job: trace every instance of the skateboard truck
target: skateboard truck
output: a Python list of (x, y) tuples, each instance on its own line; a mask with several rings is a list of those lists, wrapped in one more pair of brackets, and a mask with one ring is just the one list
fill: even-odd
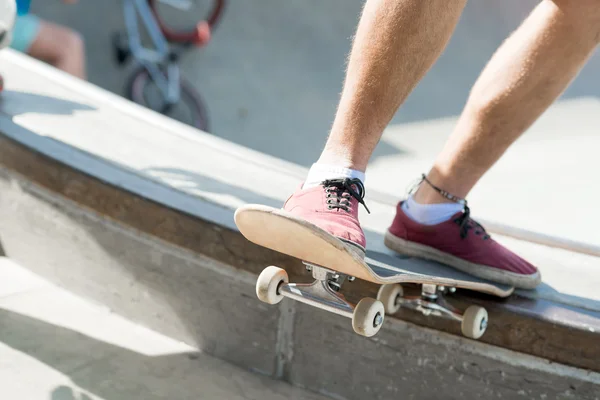
[(409, 308), (420, 312), (426, 316), (433, 315), (461, 322), (461, 330), (464, 336), (474, 339), (480, 338), (486, 330), (488, 321), (488, 315), (486, 310), (482, 307), (473, 305), (468, 307), (464, 313), (460, 311), (447, 302), (444, 296), (447, 292), (454, 293), (456, 289), (453, 287), (448, 287), (432, 284), (422, 284), (421, 295), (404, 295), (402, 286), (399, 284), (387, 284), (381, 286), (377, 297), (384, 305), (385, 310), (387, 314), (394, 314), (402, 307)]
[(286, 271), (273, 265), (264, 269), (257, 280), (256, 291), (258, 298), (262, 301), (269, 304), (277, 304), (285, 297), (340, 315), (350, 318), (355, 332), (361, 335), (369, 337), (375, 335), (382, 326), (385, 315), (384, 305), (380, 301), (370, 298), (362, 298), (356, 306), (347, 301), (339, 291), (345, 280), (351, 281), (355, 278), (315, 265), (305, 263), (307, 269), (311, 272), (315, 280), (311, 283), (289, 283), (289, 279)]
[(464, 336), (474, 339), (481, 338), (487, 327), (488, 315), (485, 308), (473, 305), (468, 307), (463, 313), (447, 302), (444, 295), (455, 292), (455, 288), (432, 284), (422, 284), (421, 295), (404, 295), (404, 290), (400, 284), (386, 284), (381, 286), (377, 296), (377, 300), (370, 298), (363, 298), (355, 305), (347, 301), (339, 291), (346, 280), (351, 282), (354, 278), (320, 266), (304, 263), (315, 280), (311, 283), (289, 283), (288, 273), (281, 268), (270, 266), (264, 269), (257, 280), (256, 291), (258, 298), (262, 301), (269, 304), (277, 304), (285, 297), (340, 315), (350, 318), (355, 332), (368, 337), (375, 335), (380, 329), (383, 323), (385, 314), (394, 314), (403, 306), (420, 312), (426, 316), (433, 315), (461, 322), (461, 330)]

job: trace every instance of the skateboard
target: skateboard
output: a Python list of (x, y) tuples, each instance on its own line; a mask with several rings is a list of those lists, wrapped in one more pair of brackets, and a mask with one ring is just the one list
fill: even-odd
[[(301, 260), (315, 280), (311, 283), (290, 283), (287, 272), (275, 266), (266, 267), (259, 276), (255, 287), (258, 299), (269, 304), (277, 304), (285, 297), (351, 318), (355, 333), (369, 337), (375, 335), (381, 328), (386, 314), (390, 315), (405, 307), (419, 311), (427, 316), (432, 315), (451, 319), (460, 322), (463, 335), (473, 339), (479, 339), (487, 329), (488, 315), (484, 307), (471, 305), (463, 313), (447, 302), (445, 297), (458, 289), (467, 289), (502, 298), (510, 296), (515, 289), (510, 286), (494, 283), (475, 277), (434, 261), (370, 251), (363, 257), (356, 247), (337, 238), (320, 228), (283, 210), (261, 205), (250, 204), (238, 208), (235, 213), (235, 223), (244, 237), (254, 243)], [(356, 278), (380, 284), (377, 299), (363, 298), (356, 304), (349, 303), (339, 291), (345, 282), (353, 282)], [(402, 283), (421, 284), (421, 295), (405, 295)]]

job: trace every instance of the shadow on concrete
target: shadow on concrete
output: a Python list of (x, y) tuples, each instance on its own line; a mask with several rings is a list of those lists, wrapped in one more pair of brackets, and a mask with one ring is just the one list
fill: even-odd
[(61, 385), (52, 391), (50, 396), (50, 400), (93, 400), (84, 393), (78, 393), (70, 387)]
[(154, 179), (168, 186), (180, 191), (203, 198), (213, 199), (221, 197), (231, 197), (244, 203), (255, 204), (262, 204), (274, 207), (282, 207), (283, 201), (269, 197), (257, 192), (251, 191), (245, 188), (228, 184), (205, 175), (176, 168), (168, 168), (157, 167), (142, 169), (141, 172), (149, 175)]
[[(229, 395), (235, 398), (243, 398), (247, 394), (252, 398), (262, 392), (267, 395), (278, 388), (269, 386), (273, 384), (280, 385), (267, 377), (254, 376), (261, 381), (248, 382), (248, 387), (241, 387), (244, 383), (244, 378), (230, 376), (237, 373), (250, 374), (238, 370), (223, 361), (211, 358), (195, 351), (154, 356), (144, 354), (91, 337), (70, 329), (8, 310), (0, 309), (0, 341), (9, 347), (33, 358), (66, 376), (79, 388), (106, 400), (130, 400), (134, 399), (153, 400), (176, 399), (216, 399)], [(59, 385), (49, 393), (49, 400), (91, 400), (89, 396), (72, 387)], [(285, 397), (285, 388), (281, 395)]]
[(60, 115), (71, 115), (78, 111), (92, 111), (97, 109), (89, 105), (55, 97), (25, 92), (10, 90), (4, 90), (0, 98), (0, 111), (12, 116), (16, 116), (20, 114), (33, 113)]
[[(561, 292), (554, 287), (542, 281), (535, 290), (528, 290), (518, 289), (515, 293), (526, 298), (534, 300), (540, 299), (545, 300), (554, 306), (546, 309), (551, 311), (544, 311), (536, 305), (535, 310), (542, 315), (552, 316), (556, 314), (557, 309), (569, 310), (574, 313), (579, 313), (582, 315), (594, 316), (595, 320), (595, 325), (600, 329), (600, 301), (570, 294)], [(578, 317), (570, 321), (577, 324)]]
[[(0, 341), (13, 349), (30, 356), (68, 377), (79, 387), (106, 400), (154, 399), (177, 398), (171, 396), (166, 384), (162, 386), (162, 390), (158, 391), (155, 376), (148, 376), (147, 371), (169, 371), (169, 365), (175, 366), (179, 360), (183, 363), (189, 362), (191, 357), (198, 357), (195, 353), (170, 355), (157, 357), (148, 356), (92, 338), (72, 330), (4, 309), (0, 309), (0, 319), (2, 323), (0, 330)], [(59, 386), (50, 395), (50, 400), (84, 400), (88, 398), (75, 396), (73, 389), (65, 386)]]

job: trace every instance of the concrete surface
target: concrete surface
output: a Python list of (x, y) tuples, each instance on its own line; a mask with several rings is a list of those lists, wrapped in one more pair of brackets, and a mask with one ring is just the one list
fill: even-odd
[(324, 399), (324, 397), (295, 388), (285, 383), (245, 371), (202, 353), (196, 349), (128, 321), (112, 313), (106, 307), (86, 301), (50, 284), (5, 257), (0, 257), (0, 390), (2, 399), (53, 400), (117, 400), (186, 399), (243, 400)]
[(33, 187), (22, 186), (22, 191), (10, 190), (11, 185), (19, 186), (23, 183), (11, 180), (0, 169), (0, 219), (4, 220), (0, 240), (8, 255), (17, 262), (78, 295), (98, 302), (131, 320), (149, 327), (163, 334), (194, 346), (206, 353), (248, 369), (267, 375), (275, 374), (276, 352), (272, 344), (276, 341), (278, 314), (256, 299), (253, 275), (230, 266), (163, 242), (151, 236), (125, 227), (99, 215), (88, 211)]
[(292, 303), (295, 308), (294, 357), (288, 369), (290, 380), (306, 387), (317, 387), (322, 393), (335, 393), (339, 398), (360, 399), (492, 399), (600, 399), (600, 374), (569, 368), (556, 363), (439, 332), (415, 327), (400, 320), (388, 318), (381, 331), (374, 337), (367, 339), (360, 337), (345, 329), (348, 319), (298, 303)]
[[(169, 395), (173, 398), (185, 398), (188, 385), (198, 388), (196, 375), (205, 371), (189, 359), (190, 347), (183, 345), (182, 356), (165, 355), (159, 349), (143, 347), (143, 340), (123, 334), (124, 328), (107, 323), (108, 306), (171, 335), (191, 341), (207, 353), (218, 355), (249, 368), (257, 368), (332, 398), (345, 399), (392, 399), (401, 394), (406, 398), (429, 399), (442, 392), (450, 399), (479, 398), (562, 398), (600, 399), (600, 374), (555, 363), (420, 327), (390, 318), (380, 333), (370, 340), (354, 335), (347, 319), (287, 301), (274, 308), (259, 302), (252, 293), (253, 279), (238, 270), (170, 248), (141, 234), (124, 230), (87, 212), (78, 212), (66, 203), (48, 198), (43, 192), (13, 180), (0, 188), (5, 195), (0, 208), (5, 228), (1, 237), (6, 249), (45, 275), (50, 275), (90, 297), (100, 297), (105, 301), (99, 313), (73, 306), (62, 297), (55, 299), (44, 282), (27, 278), (21, 269), (14, 273), (2, 264), (0, 268), (8, 277), (0, 275), (0, 292), (8, 298), (0, 300), (0, 307), (73, 330), (74, 324), (85, 324), (77, 332), (157, 357), (151, 361), (121, 349), (112, 357), (114, 348), (59, 329), (7, 313), (1, 318), (0, 341), (69, 376), (50, 387), (35, 386), (36, 390), (46, 390), (58, 399), (94, 399), (93, 394), (106, 399), (132, 398), (137, 393), (143, 399)], [(15, 230), (12, 218), (22, 220), (26, 213), (32, 220), (28, 229)], [(215, 374), (229, 376), (211, 364), (208, 379), (220, 384)], [(140, 371), (153, 379), (156, 374), (163, 381), (147, 383), (139, 377)], [(40, 318), (40, 312), (54, 308), (60, 306), (55, 316)], [(31, 337), (47, 342), (52, 337), (52, 347), (47, 351)], [(22, 187), (22, 196), (14, 197), (9, 187)], [(37, 371), (37, 364), (31, 363), (18, 368)], [(89, 377), (90, 373), (102, 375), (100, 383)], [(18, 246), (32, 246), (37, 250), (28, 252)], [(184, 372), (168, 372), (174, 364)], [(264, 363), (276, 367), (268, 372)], [(172, 389), (172, 378), (179, 391)], [(65, 246), (69, 240), (77, 246)], [(6, 360), (16, 357), (11, 352)]]
[[(215, 135), (307, 167), (318, 157), (332, 120), (343, 78), (345, 60), (363, 0), (293, 1), (262, 0), (258, 2), (229, 1), (224, 18), (209, 47), (190, 53), (183, 61), (184, 74), (199, 88), (209, 104)], [(600, 82), (596, 74), (600, 67), (600, 57), (594, 56), (554, 108), (519, 141), (475, 189), (470, 198), (473, 214), (487, 220), (600, 246), (600, 236), (596, 232), (600, 219), (595, 200), (599, 189), (594, 175), (598, 167), (596, 152), (600, 145), (600, 138), (597, 134)], [(483, 0), (469, 2), (447, 50), (393, 119), (371, 161), (367, 183), (368, 187), (392, 194), (396, 199), (403, 195), (411, 182), (429, 167), (452, 127), (466, 99), (470, 87), (495, 49), (538, 2), (534, 0), (509, 0), (505, 1)], [(115, 66), (110, 45), (110, 33), (122, 28), (121, 1), (106, 0), (101, 2), (83, 1), (71, 8), (54, 2), (34, 2), (34, 10), (41, 15), (79, 30), (86, 40), (89, 59), (90, 81), (117, 93), (121, 92), (127, 69), (121, 70)], [(98, 19), (102, 24), (89, 23)], [(185, 23), (190, 17), (181, 17)]]
[[(238, 270), (167, 246), (88, 212), (79, 212), (64, 201), (50, 198), (44, 192), (11, 179), (8, 185), (0, 185), (3, 228), (0, 237), (9, 253), (18, 255), (29, 266), (91, 297), (103, 298), (103, 313), (106, 305), (160, 330), (190, 340), (207, 353), (219, 355), (248, 368), (256, 368), (335, 399), (396, 399), (401, 394), (406, 398), (428, 399), (445, 392), (446, 399), (503, 397), (600, 399), (600, 374), (422, 328), (389, 317), (382, 331), (371, 340), (353, 334), (349, 320), (285, 300), (278, 308), (261, 304), (253, 294), (253, 279)], [(144, 363), (139, 356), (118, 349), (127, 356), (111, 356), (114, 349), (19, 316), (1, 315), (0, 341), (46, 364), (71, 378), (47, 388), (57, 399), (184, 398), (188, 384), (196, 387), (197, 379), (184, 374), (204, 370), (179, 358), (189, 357), (188, 353), (180, 357), (165, 356)], [(72, 329), (72, 323), (101, 324), (100, 332), (95, 325), (82, 329), (82, 333), (96, 338), (107, 331), (121, 348), (128, 338), (122, 335), (123, 329), (105, 324), (105, 317), (85, 310), (82, 314), (46, 293), (47, 285), (18, 276), (8, 278), (0, 275), (0, 293), (10, 294), (5, 302), (0, 298), (0, 309), (11, 307), (21, 314), (38, 318), (38, 312), (61, 302), (60, 314), (49, 321)], [(30, 337), (36, 332), (44, 343), (52, 338), (52, 348), (47, 352)], [(14, 219), (22, 221), (29, 215), (28, 229), (15, 230)], [(149, 383), (139, 378), (140, 373), (163, 380)], [(14, 307), (10, 301), (25, 291), (26, 297)], [(137, 337), (132, 339), (138, 352), (146, 351)], [(84, 374), (96, 373), (102, 376), (101, 384)], [(211, 364), (211, 373), (229, 376)], [(19, 368), (38, 371), (32, 362)], [(265, 360), (270, 357), (271, 371), (265, 371)], [(179, 372), (168, 372), (173, 365), (186, 370)], [(222, 381), (210, 374), (208, 378), (219, 384)], [(177, 390), (171, 388), (171, 379), (176, 379)], [(21, 187), (22, 195), (12, 196)], [(0, 271), (11, 271), (0, 264)], [(168, 378), (164, 389), (161, 382)]]

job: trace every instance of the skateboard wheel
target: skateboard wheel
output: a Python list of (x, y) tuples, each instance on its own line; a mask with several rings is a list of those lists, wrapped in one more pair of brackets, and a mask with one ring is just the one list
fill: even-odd
[(377, 299), (383, 303), (386, 314), (390, 315), (396, 313), (401, 307), (400, 299), (403, 295), (403, 289), (401, 285), (397, 284), (385, 284), (380, 287), (378, 292)]
[(385, 314), (384, 306), (382, 302), (371, 298), (362, 298), (353, 311), (352, 325), (355, 332), (363, 336), (370, 337), (376, 334), (380, 329), (383, 323)]
[(487, 327), (488, 319), (488, 314), (485, 308), (478, 306), (469, 306), (464, 313), (463, 318), (461, 325), (461, 330), (464, 336), (474, 339), (479, 339), (484, 333)]
[(277, 304), (284, 298), (279, 292), (279, 287), (281, 283), (288, 283), (289, 281), (288, 275), (286, 271), (280, 268), (273, 266), (269, 266), (262, 271), (258, 278), (256, 285), (256, 292), (258, 299), (268, 304)]

